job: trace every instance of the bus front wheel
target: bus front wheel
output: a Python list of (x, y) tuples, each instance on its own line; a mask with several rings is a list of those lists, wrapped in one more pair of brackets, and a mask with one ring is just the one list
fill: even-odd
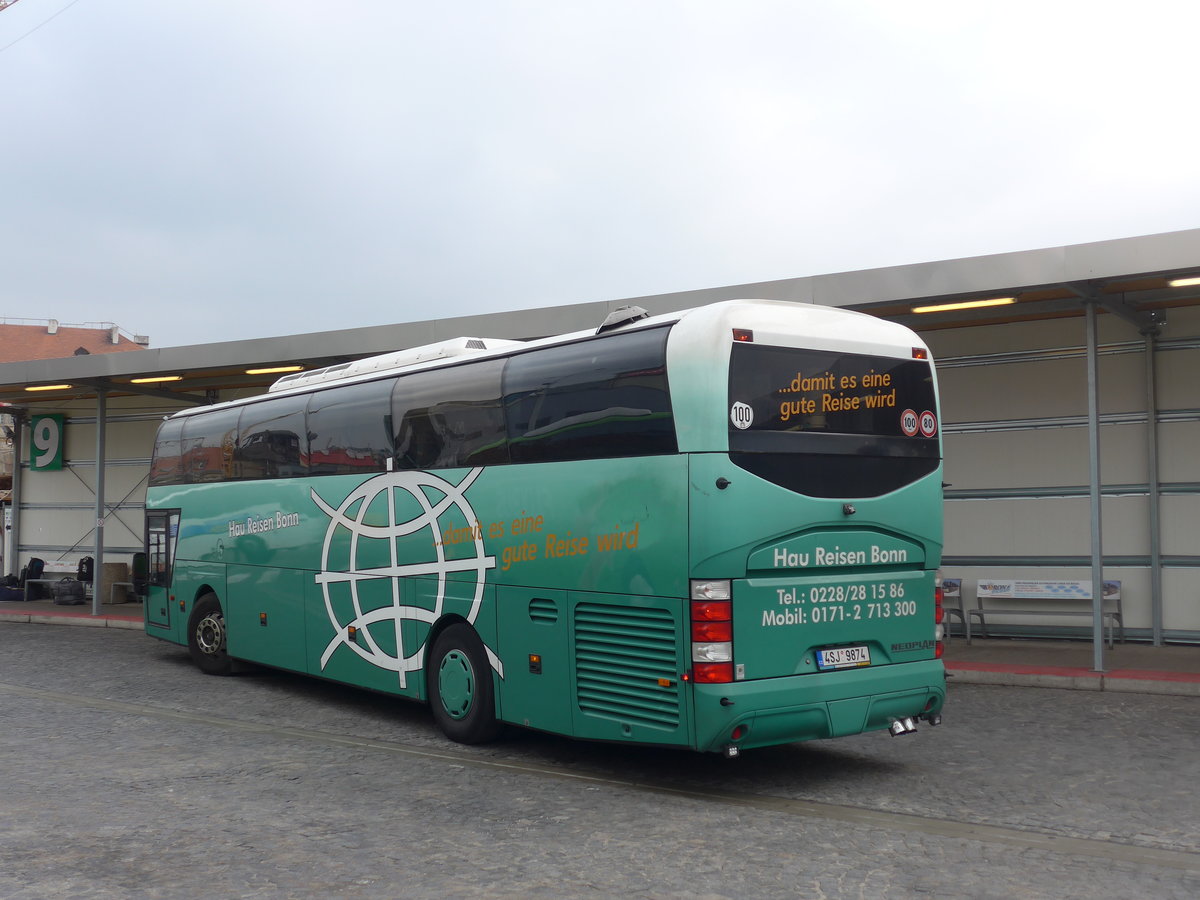
[(228, 655), (225, 622), (219, 600), (213, 593), (202, 595), (195, 605), (189, 619), (188, 632), (188, 649), (193, 660), (204, 673), (214, 675), (228, 675), (232, 670), (232, 660)]
[(471, 627), (464, 623), (457, 623), (444, 630), (435, 641), (427, 665), (427, 691), (435, 723), (446, 736), (456, 742), (470, 744), (486, 742), (496, 737), (501, 727), (495, 716), (495, 703), (491, 670), (482, 641)]

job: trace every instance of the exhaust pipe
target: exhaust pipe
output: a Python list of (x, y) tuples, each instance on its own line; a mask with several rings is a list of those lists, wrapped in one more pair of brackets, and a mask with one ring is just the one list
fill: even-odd
[(917, 730), (915, 720), (911, 717), (905, 717), (901, 719), (893, 719), (888, 729), (891, 736), (897, 736), (915, 733)]

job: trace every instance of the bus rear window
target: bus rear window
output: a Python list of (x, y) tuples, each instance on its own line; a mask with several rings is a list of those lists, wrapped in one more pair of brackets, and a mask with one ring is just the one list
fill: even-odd
[(896, 489), (936, 470), (940, 457), (939, 428), (932, 368), (928, 361), (736, 343), (731, 349), (729, 392), (729, 446), (733, 463), (794, 491), (820, 497), (874, 497)]

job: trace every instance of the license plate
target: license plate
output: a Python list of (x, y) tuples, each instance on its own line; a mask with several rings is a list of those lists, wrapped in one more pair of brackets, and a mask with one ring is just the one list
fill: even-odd
[(853, 646), (821, 650), (817, 650), (817, 667), (822, 670), (867, 666), (871, 664), (869, 648), (865, 646)]

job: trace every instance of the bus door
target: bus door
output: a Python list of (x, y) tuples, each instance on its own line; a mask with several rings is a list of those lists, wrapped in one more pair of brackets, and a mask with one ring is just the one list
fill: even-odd
[(144, 603), (147, 624), (167, 628), (171, 627), (171, 591), (174, 559), (178, 539), (180, 510), (148, 510), (146, 514), (146, 529), (147, 591)]

